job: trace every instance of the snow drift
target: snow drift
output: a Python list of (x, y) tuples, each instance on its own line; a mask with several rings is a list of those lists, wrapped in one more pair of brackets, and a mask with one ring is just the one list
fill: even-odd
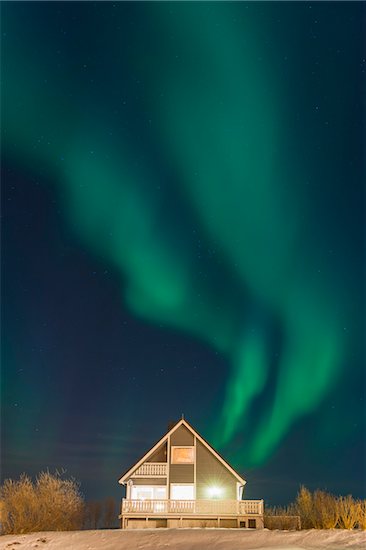
[(171, 550), (200, 550), (208, 548), (223, 550), (250, 550), (273, 549), (302, 550), (320, 549), (337, 550), (366, 549), (366, 531), (325, 530), (283, 531), (223, 529), (170, 529), (125, 531), (115, 530), (76, 531), (72, 532), (46, 532), (23, 535), (8, 535), (0, 537), (0, 550), (65, 550), (154, 550), (158, 549)]

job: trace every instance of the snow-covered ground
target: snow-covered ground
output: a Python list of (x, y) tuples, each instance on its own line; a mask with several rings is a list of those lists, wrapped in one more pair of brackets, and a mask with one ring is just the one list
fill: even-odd
[(250, 550), (273, 549), (302, 550), (321, 549), (338, 550), (353, 549), (366, 550), (366, 531), (326, 530), (285, 531), (221, 529), (154, 529), (149, 530), (132, 530), (128, 531), (114, 530), (81, 531), (69, 532), (46, 532), (23, 535), (8, 535), (0, 537), (0, 550), (97, 550), (205, 550)]

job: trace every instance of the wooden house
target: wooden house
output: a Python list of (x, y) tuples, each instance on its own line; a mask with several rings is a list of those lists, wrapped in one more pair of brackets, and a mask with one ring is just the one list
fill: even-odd
[(136, 463), (120, 478), (119, 483), (126, 486), (126, 498), (123, 498), (120, 517), (122, 528), (167, 527), (226, 527), (263, 528), (263, 500), (243, 500), (243, 492), (246, 482), (220, 455), (183, 417)]

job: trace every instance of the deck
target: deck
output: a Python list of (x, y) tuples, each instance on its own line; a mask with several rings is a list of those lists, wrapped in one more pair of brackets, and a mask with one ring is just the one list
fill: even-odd
[(263, 500), (221, 500), (217, 499), (197, 500), (140, 500), (122, 499), (122, 515), (131, 515), (144, 517), (147, 515), (152, 516), (156, 515), (161, 517), (189, 515), (222, 516), (259, 516), (263, 515)]
[(142, 500), (122, 499), (121, 516), (121, 528), (126, 529), (134, 528), (165, 527), (171, 528), (188, 527), (234, 527), (263, 528), (263, 515), (264, 509), (263, 500), (222, 500), (218, 499), (178, 500), (156, 500), (148, 499)]

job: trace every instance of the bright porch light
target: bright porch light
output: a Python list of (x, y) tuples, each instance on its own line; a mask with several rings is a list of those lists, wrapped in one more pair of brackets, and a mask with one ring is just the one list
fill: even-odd
[(213, 487), (209, 487), (207, 491), (210, 498), (218, 498), (222, 495), (223, 491), (222, 488), (215, 486), (211, 486)]

